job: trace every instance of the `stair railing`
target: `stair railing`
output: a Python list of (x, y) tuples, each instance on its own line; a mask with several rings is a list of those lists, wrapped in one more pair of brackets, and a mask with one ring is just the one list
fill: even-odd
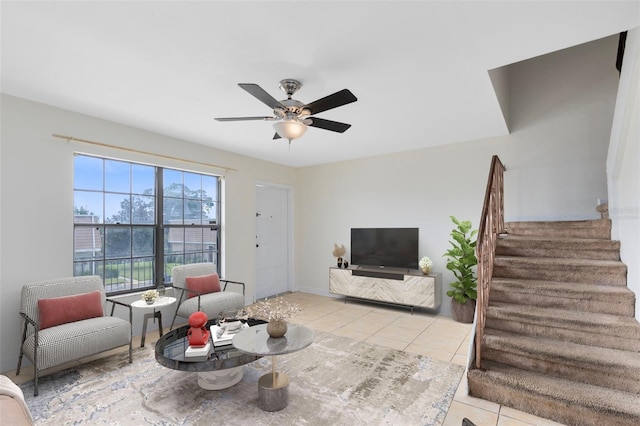
[(481, 359), (481, 348), (485, 326), (486, 314), (489, 301), (489, 294), (496, 248), (496, 243), (498, 235), (504, 232), (504, 183), (503, 176), (506, 169), (498, 157), (495, 154), (492, 158), (485, 195), (482, 214), (479, 226), (476, 249), (478, 261), (477, 270), (477, 291), (475, 351), (476, 368), (480, 369)]

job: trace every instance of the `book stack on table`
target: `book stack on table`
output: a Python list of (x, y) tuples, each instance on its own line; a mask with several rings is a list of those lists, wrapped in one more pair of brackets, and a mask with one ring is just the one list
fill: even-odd
[(212, 341), (213, 341), (214, 347), (229, 345), (232, 343), (233, 336), (238, 333), (241, 329), (250, 328), (248, 324), (238, 321), (237, 327), (234, 323), (226, 323), (221, 326), (216, 325), (212, 325), (210, 328)]
[(205, 361), (209, 358), (209, 354), (211, 349), (211, 342), (207, 342), (206, 346), (196, 347), (190, 346), (186, 349), (185, 354), (185, 359), (191, 361)]

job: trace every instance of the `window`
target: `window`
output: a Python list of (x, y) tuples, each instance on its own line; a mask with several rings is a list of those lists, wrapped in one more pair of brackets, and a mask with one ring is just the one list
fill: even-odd
[(200, 262), (211, 262), (219, 266), (219, 207), (220, 179), (216, 176), (76, 154), (74, 165), (74, 275), (97, 275), (102, 276), (107, 294), (132, 292), (171, 283), (171, 269), (176, 265)]

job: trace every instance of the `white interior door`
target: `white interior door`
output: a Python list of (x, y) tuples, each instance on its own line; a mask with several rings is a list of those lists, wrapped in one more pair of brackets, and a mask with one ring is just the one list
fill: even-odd
[(290, 216), (289, 195), (290, 189), (281, 187), (258, 184), (256, 190), (256, 299), (261, 299), (291, 290), (290, 285), (290, 249), (289, 244)]

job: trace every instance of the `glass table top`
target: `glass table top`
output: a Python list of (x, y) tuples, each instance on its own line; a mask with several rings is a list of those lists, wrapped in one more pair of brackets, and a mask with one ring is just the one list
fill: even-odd
[(243, 330), (237, 333), (233, 338), (232, 342), (234, 347), (243, 352), (257, 356), (264, 356), (281, 355), (298, 351), (312, 344), (315, 337), (314, 332), (310, 329), (301, 325), (289, 324), (285, 335), (280, 338), (271, 338), (266, 331), (267, 324), (261, 324)]
[[(157, 342), (155, 346), (155, 358), (158, 363), (168, 368), (183, 371), (210, 371), (219, 370), (236, 367), (247, 364), (261, 358), (262, 356), (250, 354), (236, 349), (233, 345), (229, 344), (222, 346), (216, 347), (212, 344), (210, 350), (205, 359), (194, 360), (185, 358), (185, 352), (189, 346), (187, 337), (187, 333), (190, 327), (188, 325), (174, 329), (163, 335)], [(216, 319), (206, 322), (207, 329), (216, 324)], [(249, 324), (262, 323), (262, 321), (256, 320), (249, 320)]]

